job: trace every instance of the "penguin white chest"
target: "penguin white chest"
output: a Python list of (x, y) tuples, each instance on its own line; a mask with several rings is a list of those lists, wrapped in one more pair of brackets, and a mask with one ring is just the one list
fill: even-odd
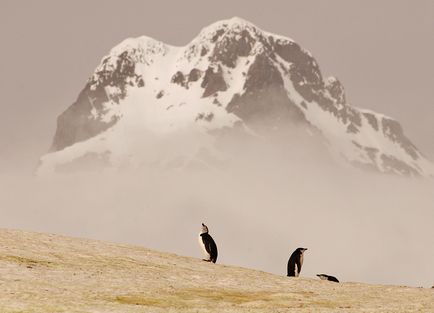
[(301, 254), (300, 257), (299, 261), (300, 265), (300, 269), (297, 264), (296, 262), (295, 264), (295, 277), (299, 277), (301, 270), (301, 268), (303, 264), (303, 254)]

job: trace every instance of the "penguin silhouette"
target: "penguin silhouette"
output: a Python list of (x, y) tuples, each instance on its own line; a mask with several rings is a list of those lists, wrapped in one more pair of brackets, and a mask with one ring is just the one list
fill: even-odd
[(318, 277), (322, 280), (326, 280), (339, 283), (339, 281), (336, 277), (324, 274), (317, 274)]
[(287, 276), (290, 277), (298, 277), (300, 274), (303, 263), (303, 258), (304, 252), (308, 249), (306, 248), (297, 248), (291, 255), (288, 261), (287, 268)]
[(216, 263), (218, 254), (217, 246), (215, 242), (209, 233), (208, 227), (203, 223), (202, 224), (202, 228), (199, 237), (199, 243), (205, 253), (206, 257), (204, 261)]

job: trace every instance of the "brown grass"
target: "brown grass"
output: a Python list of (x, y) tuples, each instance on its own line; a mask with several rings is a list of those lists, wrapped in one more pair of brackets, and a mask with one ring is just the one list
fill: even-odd
[(221, 307), (240, 306), (256, 308), (297, 308), (309, 306), (330, 308), (336, 306), (332, 302), (323, 300), (321, 301), (316, 301), (312, 298), (314, 294), (311, 292), (290, 292), (286, 293), (266, 291), (246, 291), (219, 289), (210, 289), (190, 288), (188, 289), (183, 289), (170, 292), (163, 292), (156, 294), (141, 294), (116, 296), (115, 301), (121, 304), (132, 305), (138, 305), (162, 308), (193, 308), (208, 307), (212, 306)]
[(34, 267), (37, 266), (46, 266), (44, 267), (52, 266), (54, 263), (50, 261), (33, 259), (28, 258), (19, 256), (9, 255), (0, 255), (0, 260), (8, 262), (11, 262), (26, 266)]

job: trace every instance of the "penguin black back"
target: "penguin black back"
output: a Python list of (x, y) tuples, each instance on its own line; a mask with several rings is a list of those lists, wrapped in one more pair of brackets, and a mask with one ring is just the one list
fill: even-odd
[(200, 234), (202, 247), (204, 250), (208, 255), (208, 259), (205, 259), (205, 261), (216, 263), (218, 254), (217, 246), (214, 240), (209, 233), (208, 228), (205, 224), (202, 223), (202, 230)]
[(306, 249), (308, 248), (297, 248), (291, 255), (288, 261), (287, 268), (287, 276), (292, 277), (298, 277), (301, 271), (303, 260), (304, 251), (308, 250)]

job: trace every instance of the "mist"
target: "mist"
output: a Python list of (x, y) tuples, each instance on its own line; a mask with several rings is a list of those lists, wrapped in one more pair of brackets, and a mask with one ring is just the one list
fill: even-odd
[(132, 169), (87, 171), (38, 177), (31, 174), (17, 174), (12, 170), (0, 177), (0, 197), (1, 227), (60, 234), (140, 245), (149, 248), (199, 258), (203, 257), (197, 239), (202, 221), (206, 223), (218, 246), (220, 256), (216, 262), (261, 270), (286, 276), (286, 263), (292, 251), (299, 247), (307, 247), (301, 276), (316, 278), (316, 274), (323, 273), (336, 276), (342, 281), (419, 286), (433, 285), (434, 243), (434, 181), (422, 178), (418, 179), (363, 172), (349, 167), (337, 165), (314, 139), (303, 138), (294, 133), (290, 136), (276, 136), (251, 142), (234, 136), (226, 146), (231, 152), (231, 157), (210, 168), (187, 167), (183, 168), (166, 168), (146, 166)]

